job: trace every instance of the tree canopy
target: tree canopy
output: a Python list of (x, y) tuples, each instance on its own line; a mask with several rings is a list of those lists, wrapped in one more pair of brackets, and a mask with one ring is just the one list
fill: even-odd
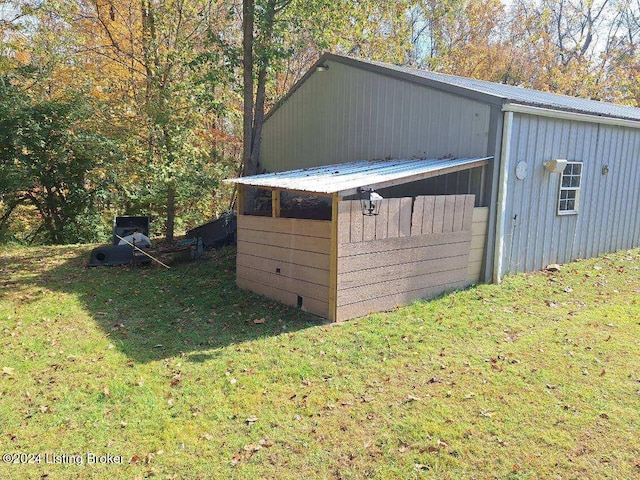
[(260, 171), (260, 136), (266, 111), (296, 82), (324, 50), (348, 55), (635, 106), (640, 105), (640, 0), (514, 0), (507, 5), (497, 0), (400, 0), (391, 3), (371, 0), (101, 0), (0, 0), (0, 241), (18, 240), (56, 243), (102, 240), (114, 214), (151, 214), (155, 233), (168, 237), (219, 214), (232, 206), (233, 190), (220, 183), (221, 178)]

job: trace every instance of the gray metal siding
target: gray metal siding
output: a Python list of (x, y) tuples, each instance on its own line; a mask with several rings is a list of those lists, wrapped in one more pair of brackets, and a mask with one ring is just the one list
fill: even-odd
[[(505, 232), (504, 273), (538, 270), (551, 263), (561, 263), (640, 245), (640, 130), (606, 125), (559, 120), (528, 115), (516, 114), (513, 122), (511, 154), (509, 160), (509, 175)], [(577, 215), (556, 215), (560, 174), (547, 173), (542, 166), (543, 162), (555, 158), (584, 162), (583, 168), (579, 211)], [(528, 175), (523, 181), (515, 178), (515, 167), (520, 160), (528, 163)], [(602, 167), (607, 163), (610, 167), (610, 174), (602, 175)]]
[(447, 155), (459, 157), (479, 157), (493, 154), (488, 151), (489, 119), (490, 108), (485, 104), (438, 91), (427, 87), (335, 62), (329, 60), (329, 70), (312, 74), (265, 122), (262, 140), (261, 167), (269, 171), (279, 171), (353, 161), (392, 158), (435, 158)]

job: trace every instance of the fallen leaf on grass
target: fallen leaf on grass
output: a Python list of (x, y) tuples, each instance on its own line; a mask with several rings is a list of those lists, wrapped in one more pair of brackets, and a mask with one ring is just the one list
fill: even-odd
[(258, 417), (254, 416), (250, 417), (249, 416), (246, 420), (246, 422), (248, 425), (252, 425), (252, 424), (257, 422), (258, 421)]
[(415, 469), (421, 471), (426, 471), (430, 470), (430, 466), (423, 464), (416, 463), (414, 466)]
[(256, 324), (264, 324), (266, 320), (265, 320), (264, 316), (263, 318), (261, 318), (253, 320), (253, 323)]
[(214, 437), (214, 436), (208, 433), (204, 433), (200, 438), (204, 440), (211, 441)]
[(269, 448), (273, 446), (274, 444), (271, 440), (264, 438), (263, 438), (258, 441), (258, 443), (259, 445), (264, 448)]
[(11, 367), (3, 367), (2, 370), (2, 374), (8, 376), (12, 376), (14, 373), (15, 369)]

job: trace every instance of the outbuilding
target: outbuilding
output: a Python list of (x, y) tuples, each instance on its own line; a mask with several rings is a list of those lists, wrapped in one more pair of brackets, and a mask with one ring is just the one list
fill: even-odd
[[(242, 187), (273, 193), (251, 195), (253, 205), (242, 205), (238, 219), (238, 285), (337, 321), (381, 310), (477, 282), (499, 281), (504, 274), (538, 270), (551, 263), (561, 263), (640, 245), (640, 109), (361, 60), (326, 53), (270, 112), (263, 127), (260, 167), (266, 174), (234, 180)], [(382, 196), (379, 215), (369, 215), (359, 199), (373, 191)]]

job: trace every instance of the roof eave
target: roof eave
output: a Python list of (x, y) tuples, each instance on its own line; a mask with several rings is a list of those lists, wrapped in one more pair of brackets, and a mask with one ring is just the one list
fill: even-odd
[(509, 112), (534, 115), (564, 120), (611, 125), (640, 129), (640, 121), (615, 117), (595, 115), (582, 112), (564, 110), (560, 109), (554, 109), (533, 105), (518, 103), (506, 102), (502, 107), (502, 112)]

